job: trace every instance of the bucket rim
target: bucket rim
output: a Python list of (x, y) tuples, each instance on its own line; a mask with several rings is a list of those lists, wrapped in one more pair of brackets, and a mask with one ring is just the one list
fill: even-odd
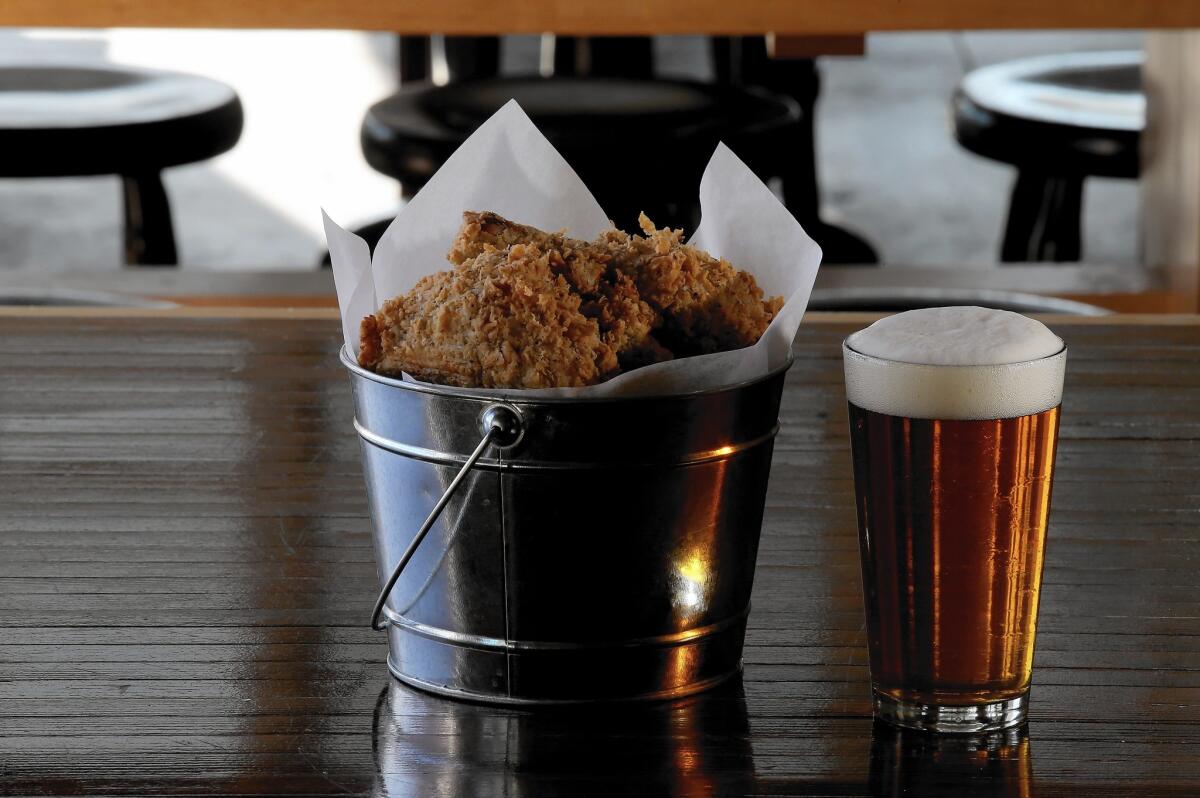
[(768, 381), (782, 374), (791, 368), (795, 361), (794, 351), (790, 349), (786, 361), (762, 376), (712, 388), (675, 393), (638, 396), (610, 396), (588, 397), (543, 396), (524, 398), (512, 393), (522, 389), (497, 389), (504, 392), (497, 393), (484, 389), (473, 389), (419, 382), (409, 382), (375, 373), (359, 365), (350, 354), (347, 346), (343, 345), (339, 351), (339, 358), (343, 366), (356, 376), (406, 391), (453, 398), (520, 404), (604, 404), (620, 402), (635, 402), (682, 398), (693, 398), (735, 391)]

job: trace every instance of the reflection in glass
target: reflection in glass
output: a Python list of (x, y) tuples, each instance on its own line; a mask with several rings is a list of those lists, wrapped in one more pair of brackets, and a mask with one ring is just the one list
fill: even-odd
[(902, 796), (969, 796), (973, 798), (1030, 798), (1034, 795), (1030, 743), (1027, 726), (1023, 725), (1002, 731), (976, 735), (939, 735), (896, 728), (877, 720), (873, 725), (869, 777), (871, 795), (875, 798), (898, 798)]
[(621, 795), (636, 783), (639, 794), (670, 796), (712, 796), (753, 792), (755, 777), (745, 698), (740, 678), (708, 692), (676, 701), (516, 709), (455, 702), (422, 694), (391, 680), (379, 698), (375, 711), (373, 745), (376, 769), (375, 796), (431, 796), (502, 795), (508, 797), (601, 794)]

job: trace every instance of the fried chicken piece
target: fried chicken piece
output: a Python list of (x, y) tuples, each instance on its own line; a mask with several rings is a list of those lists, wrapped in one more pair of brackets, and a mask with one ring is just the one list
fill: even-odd
[(359, 364), (383, 374), (407, 373), (421, 380), (462, 387), (535, 388), (594, 385), (623, 371), (681, 356), (736, 349), (755, 343), (784, 302), (780, 297), (765, 299), (753, 276), (682, 242), (682, 230), (657, 230), (643, 213), (640, 220), (646, 237), (611, 231), (590, 243), (508, 221), (495, 213), (468, 213), (447, 257), (456, 267), (423, 278), (407, 295), (387, 301), (377, 313), (362, 319)]
[(582, 300), (581, 309), (584, 315), (597, 320), (603, 341), (616, 352), (623, 370), (671, 359), (672, 353), (654, 339), (652, 331), (662, 325), (661, 317), (648, 303), (642, 300), (632, 279), (610, 264), (612, 256), (605, 247), (510, 221), (492, 212), (465, 212), (464, 221), (447, 257), (453, 263), (460, 263), (494, 249), (503, 250), (518, 244), (529, 244), (548, 254), (551, 270), (563, 276)]
[(377, 313), (362, 320), (359, 364), (382, 374), (397, 376), (403, 371), (420, 380), (462, 387), (535, 388), (584, 386), (597, 383), (617, 372), (619, 366), (615, 350), (601, 339), (599, 324), (581, 311), (581, 298), (551, 266), (552, 254), (535, 246), (517, 243), (503, 251), (491, 248), (461, 262), (453, 269), (423, 277), (409, 293), (387, 301)]
[(561, 273), (575, 290), (584, 294), (596, 293), (608, 269), (607, 265), (611, 257), (607, 251), (580, 240), (570, 238), (560, 233), (546, 232), (533, 227), (510, 221), (493, 212), (468, 212), (463, 213), (463, 224), (447, 256), (450, 262), (457, 264), (477, 256), (489, 248), (505, 250), (517, 243), (532, 244), (542, 251), (556, 253), (557, 261), (551, 264), (556, 273)]
[(583, 295), (581, 310), (586, 317), (597, 319), (602, 338), (617, 354), (622, 369), (626, 370), (674, 358), (671, 351), (659, 343), (654, 336), (654, 330), (662, 325), (661, 316), (639, 297), (635, 284), (628, 276), (612, 268), (609, 274), (599, 282), (597, 292)]
[[(669, 350), (680, 356), (741, 348), (755, 343), (784, 302), (779, 296), (765, 301), (753, 276), (682, 242), (682, 230), (656, 229), (644, 213), (638, 218), (646, 237), (610, 231), (593, 244), (512, 222), (492, 212), (468, 212), (449, 256), (453, 262), (479, 254), (486, 247), (506, 248), (517, 242), (527, 242), (560, 254), (561, 262), (552, 264), (585, 299), (585, 307), (608, 292), (607, 303), (614, 306), (598, 317), (607, 341), (619, 352), (632, 350), (663, 355)], [(633, 280), (632, 291), (625, 283), (626, 277)]]
[(674, 353), (661, 344), (652, 336), (648, 336), (641, 345), (624, 350), (618, 353), (618, 359), (622, 372), (628, 371), (645, 366), (675, 359)]
[(608, 231), (597, 242), (609, 252), (615, 266), (633, 279), (640, 297), (662, 314), (665, 326), (655, 334), (677, 356), (682, 356), (732, 350), (752, 345), (759, 339), (784, 302), (782, 296), (765, 299), (753, 276), (682, 241), (683, 230), (657, 229), (643, 213), (638, 220), (646, 236), (629, 236), (619, 231)]

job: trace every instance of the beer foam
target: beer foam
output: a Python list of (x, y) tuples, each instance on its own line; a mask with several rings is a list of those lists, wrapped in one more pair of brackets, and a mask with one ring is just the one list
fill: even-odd
[(1035, 414), (1060, 404), (1066, 354), (1063, 341), (1040, 322), (1012, 312), (973, 307), (947, 307), (909, 311), (885, 318), (847, 338), (843, 348), (848, 401), (863, 409), (898, 416), (946, 419), (993, 419)]

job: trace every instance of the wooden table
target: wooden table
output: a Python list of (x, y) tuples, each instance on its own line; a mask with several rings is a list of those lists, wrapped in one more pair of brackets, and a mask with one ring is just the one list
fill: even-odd
[(1134, 317), (1055, 324), (1071, 347), (1030, 724), (1026, 732), (980, 742), (894, 734), (871, 724), (839, 342), (864, 319), (816, 318), (802, 328), (784, 402), (741, 682), (680, 703), (547, 712), (518, 711), (452, 703), (396, 686), (386, 674), (383, 638), (365, 628), (376, 580), (346, 377), (336, 362), (338, 327), (327, 311), (118, 313), (0, 310), (0, 794), (78, 794), (699, 795), (1196, 796), (1200, 785), (1200, 317)]
[[(331, 269), (258, 270), (148, 269), (128, 266), (118, 271), (0, 270), (0, 305), (9, 297), (20, 299), (66, 297), (117, 300), (155, 299), (191, 306), (228, 307), (337, 307), (337, 302)], [(979, 269), (910, 266), (891, 264), (884, 268), (824, 268), (818, 271), (813, 296), (816, 301), (848, 296), (856, 292), (931, 287), (964, 295), (979, 291), (1002, 292), (1028, 292), (1085, 302), (1119, 312), (1169, 313), (1184, 310), (1168, 289), (1165, 273), (1101, 263), (1075, 264), (1006, 264), (1003, 268)]]
[(339, 28), (420, 33), (484, 34), (553, 32), (579, 35), (670, 33), (757, 34), (768, 32), (818, 34), (858, 33), (875, 30), (1046, 28), (1167, 28), (1200, 27), (1200, 0), (1059, 0), (1050, 3), (1043, 0), (906, 0), (897, 3), (878, 0), (741, 0), (735, 4), (721, 0), (608, 0), (602, 3), (573, 0), (535, 0), (531, 2), (483, 2), (479, 0), (405, 0), (396, 3), (373, 0), (248, 0), (236, 3), (219, 0), (8, 0), (0, 5), (0, 25), (111, 27), (139, 26), (162, 27)]

